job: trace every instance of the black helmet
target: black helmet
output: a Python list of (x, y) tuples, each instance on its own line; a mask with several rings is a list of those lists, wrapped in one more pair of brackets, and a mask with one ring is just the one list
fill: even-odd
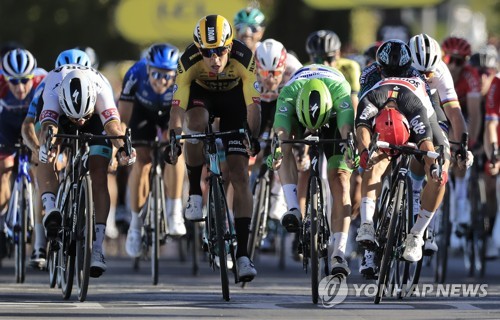
[(323, 56), (341, 49), (341, 43), (339, 38), (335, 32), (328, 30), (319, 30), (314, 32), (309, 35), (306, 41), (306, 50), (309, 55), (318, 55)]
[(382, 74), (387, 77), (403, 77), (407, 75), (412, 63), (409, 46), (404, 42), (400, 40), (393, 39), (384, 42), (378, 49), (376, 55), (376, 59), (382, 70)]

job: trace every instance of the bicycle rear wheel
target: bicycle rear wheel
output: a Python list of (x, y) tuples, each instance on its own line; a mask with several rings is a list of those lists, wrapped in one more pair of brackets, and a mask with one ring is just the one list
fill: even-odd
[(226, 205), (222, 187), (219, 181), (215, 177), (211, 177), (211, 201), (213, 204), (213, 217), (215, 217), (217, 253), (219, 258), (221, 283), (223, 299), (229, 302), (230, 298), (228, 274), (227, 261), (227, 253), (225, 236), (226, 234)]
[(90, 268), (92, 253), (92, 249), (94, 234), (94, 228), (92, 190), (90, 176), (83, 176), (79, 190), (78, 200), (77, 215), (76, 236), (75, 234), (76, 246), (75, 260), (76, 268), (76, 278), (78, 290), (78, 295), (79, 301), (85, 301), (87, 295), (90, 273), (91, 272)]
[[(60, 270), (60, 281), (63, 299), (67, 300), (71, 296), (75, 272), (75, 260), (76, 243), (71, 238), (72, 231), (71, 230), (73, 218), (72, 208), (73, 198), (72, 191), (68, 190), (68, 197), (65, 201), (62, 211), (63, 221), (61, 237), (61, 242), (58, 255), (59, 269), (58, 274)], [(67, 180), (66, 183), (70, 183)]]
[(269, 185), (267, 181), (262, 177), (258, 178), (254, 186), (254, 207), (252, 215), (251, 225), (249, 237), (248, 247), (248, 251), (250, 259), (253, 260), (255, 255), (256, 249), (260, 246), (263, 223), (262, 218), (266, 209), (267, 211), (267, 206), (269, 195)]
[(56, 286), (58, 277), (58, 267), (57, 269), (59, 256), (58, 253), (59, 249), (59, 245), (55, 240), (51, 240), (48, 247), (47, 264), (47, 266), (49, 274), (49, 286), (50, 288), (54, 288)]

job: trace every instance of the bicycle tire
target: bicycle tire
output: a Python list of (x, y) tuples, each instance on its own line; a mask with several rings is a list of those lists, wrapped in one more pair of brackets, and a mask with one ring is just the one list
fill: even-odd
[(90, 275), (90, 268), (91, 263), (94, 228), (94, 219), (92, 192), (92, 186), (90, 176), (86, 175), (82, 179), (78, 190), (77, 215), (76, 233), (75, 237), (76, 243), (75, 262), (76, 268), (75, 273), (78, 291), (78, 298), (81, 302), (85, 301), (87, 295)]
[(278, 223), (278, 232), (280, 240), (279, 255), (279, 260), (278, 264), (279, 270), (285, 270), (286, 268), (286, 239), (287, 234), (286, 230), (282, 227), (280, 223)]
[(438, 247), (438, 252), (437, 250), (435, 260), (434, 281), (437, 283), (442, 284), (446, 281), (448, 258), (448, 252), (450, 241), (451, 233), (450, 210), (450, 187), (449, 182), (447, 183), (441, 212), (441, 216), (439, 217), (438, 230), (436, 234), (436, 239)]
[(249, 257), (253, 262), (255, 255), (256, 251), (259, 246), (261, 240), (259, 234), (261, 234), (262, 222), (262, 218), (264, 210), (267, 210), (266, 205), (266, 196), (268, 196), (269, 190), (269, 186), (266, 180), (262, 177), (256, 180), (254, 187), (254, 206), (252, 215), (250, 231), (249, 236), (248, 249)]
[(160, 176), (155, 175), (153, 179), (153, 186), (151, 186), (152, 189), (150, 194), (151, 198), (150, 201), (150, 205), (152, 202), (152, 210), (150, 215), (152, 227), (152, 237), (151, 264), (151, 268), (152, 284), (157, 286), (159, 278), (159, 267), (160, 245), (160, 214), (162, 214), (161, 209), (161, 200), (164, 195), (160, 194), (161, 188), (161, 184), (162, 182)]
[(57, 247), (53, 247), (59, 245), (54, 244), (55, 240), (51, 240), (48, 247), (47, 263), (47, 267), (49, 274), (49, 286), (50, 288), (54, 288), (56, 286), (58, 278), (58, 267), (57, 269), (58, 263), (58, 251)]
[(213, 204), (216, 230), (216, 237), (217, 253), (219, 258), (221, 285), (223, 298), (226, 302), (230, 300), (229, 284), (228, 275), (226, 242), (225, 238), (226, 232), (226, 205), (224, 202), (224, 197), (220, 183), (216, 177), (211, 177), (211, 200)]
[(392, 198), (392, 212), (390, 213), (389, 227), (387, 231), (387, 240), (384, 247), (380, 267), (379, 275), (377, 281), (377, 292), (374, 299), (374, 303), (377, 304), (381, 301), (388, 287), (389, 281), (389, 273), (393, 256), (395, 240), (395, 233), (399, 218), (398, 212), (400, 212), (402, 201), (404, 194), (403, 181), (399, 181)]
[(190, 238), (190, 242), (192, 255), (192, 274), (195, 276), (199, 275), (199, 267), (200, 253), (199, 255), (201, 245), (200, 240), (201, 239), (200, 234), (201, 234), (200, 230), (200, 226), (198, 222), (191, 222), (192, 226), (192, 234)]
[(306, 208), (309, 208), (310, 224), (310, 255), (311, 277), (312, 303), (317, 304), (319, 296), (319, 283), (321, 279), (320, 260), (320, 255), (318, 243), (319, 239), (320, 225), (318, 209), (318, 205), (320, 190), (318, 178), (313, 176), (310, 179), (309, 190), (306, 202)]
[(14, 191), (18, 194), (16, 197), (17, 201), (16, 208), (18, 219), (16, 226), (14, 228), (14, 245), (15, 267), (16, 283), (23, 283), (25, 279), (26, 265), (26, 245), (27, 227), (25, 211), (25, 204), (24, 199), (25, 195), (24, 184), (25, 177), (23, 177), (21, 181), (17, 185), (17, 190)]
[(65, 300), (69, 299), (71, 295), (73, 286), (75, 270), (75, 259), (76, 243), (71, 238), (71, 228), (73, 219), (72, 214), (73, 192), (71, 189), (71, 183), (69, 178), (64, 182), (63, 193), (65, 189), (68, 193), (61, 212), (63, 217), (61, 239), (61, 244), (59, 249), (59, 253), (60, 277), (62, 296)]

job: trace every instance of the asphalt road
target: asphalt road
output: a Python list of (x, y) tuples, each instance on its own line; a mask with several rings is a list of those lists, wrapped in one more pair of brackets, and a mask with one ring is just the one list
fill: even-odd
[[(456, 286), (448, 289), (448, 296), (436, 295), (436, 287), (433, 283), (431, 267), (425, 267), (421, 283), (427, 285), (426, 297), (386, 298), (378, 305), (374, 305), (370, 289), (373, 283), (360, 277), (357, 271), (358, 263), (355, 259), (350, 262), (352, 273), (347, 280), (348, 293), (344, 301), (330, 308), (321, 303), (312, 304), (309, 276), (302, 268), (302, 264), (288, 257), (285, 270), (279, 270), (277, 257), (270, 254), (262, 255), (255, 261), (259, 275), (244, 288), (231, 284), (231, 299), (228, 303), (222, 299), (218, 272), (210, 269), (207, 261), (200, 261), (199, 275), (193, 276), (192, 262), (188, 256), (184, 262), (180, 261), (176, 242), (170, 242), (165, 246), (160, 264), (161, 270), (159, 285), (151, 285), (150, 266), (149, 261), (140, 261), (139, 270), (134, 270), (132, 260), (123, 255), (123, 242), (114, 241), (107, 244), (107, 272), (100, 278), (91, 280), (87, 300), (82, 303), (77, 300), (76, 288), (70, 300), (62, 300), (60, 289), (48, 287), (48, 272), (29, 269), (24, 284), (15, 284), (13, 259), (4, 259), (0, 273), (0, 318), (11, 319), (133, 319), (177, 318), (182, 319), (217, 318), (292, 319), (320, 319), (324, 318), (355, 319), (500, 319), (500, 260), (488, 261), (485, 278), (466, 277), (461, 257), (453, 257), (450, 264), (448, 284)], [(463, 288), (476, 289), (476, 294), (464, 294)]]

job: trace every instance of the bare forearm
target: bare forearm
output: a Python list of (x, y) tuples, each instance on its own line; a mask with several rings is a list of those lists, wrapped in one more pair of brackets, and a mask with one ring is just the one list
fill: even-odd
[(367, 127), (361, 126), (356, 129), (357, 143), (357, 147), (360, 154), (364, 149), (368, 149), (371, 141), (371, 136), (370, 132)]
[(445, 108), (445, 111), (446, 115), (450, 121), (451, 125), (453, 129), (453, 135), (452, 139), (457, 142), (461, 140), (462, 133), (467, 132), (468, 132), (467, 125), (463, 116), (461, 109), (458, 107), (451, 107), (449, 108)]
[(468, 105), (469, 127), (468, 126), (469, 132), (469, 141), (477, 142), (479, 137), (480, 131), (481, 121), (480, 102), (480, 98), (479, 97), (475, 98), (467, 98)]
[(486, 154), (489, 159), (491, 155), (493, 150), (492, 149), (492, 144), (498, 145), (497, 129), (498, 123), (497, 121), (487, 121), (485, 125), (484, 144), (484, 149)]
[(180, 107), (176, 106), (172, 106), (170, 113), (170, 118), (168, 126), (169, 130), (173, 129), (177, 135), (182, 133), (182, 127), (185, 110)]
[(22, 125), (22, 137), (25, 143), (30, 149), (33, 152), (37, 152), (37, 151), (39, 147), (38, 137), (36, 135), (35, 131), (35, 127), (33, 121), (27, 121), (25, 120)]
[[(104, 128), (107, 134), (108, 135), (113, 136), (117, 136), (124, 135), (124, 131), (122, 128), (120, 121), (111, 121), (106, 124)], [(113, 146), (114, 146), (119, 149), (120, 147), (124, 146), (124, 141), (121, 139), (111, 139)]]
[(260, 104), (253, 103), (248, 106), (247, 107), (247, 121), (251, 131), (254, 136), (257, 136), (260, 131), (261, 115), (261, 108)]

